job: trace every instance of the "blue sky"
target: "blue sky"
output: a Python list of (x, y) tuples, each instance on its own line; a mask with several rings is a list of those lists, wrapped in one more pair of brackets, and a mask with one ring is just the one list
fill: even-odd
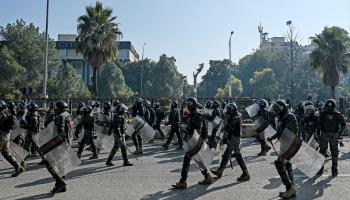
[[(229, 34), (231, 30), (235, 31), (232, 41), (232, 57), (235, 62), (259, 46), (259, 36), (257, 27), (261, 21), (264, 27), (264, 31), (268, 32), (270, 37), (277, 36), (285, 36), (287, 30), (286, 21), (292, 20), (303, 44), (308, 43), (308, 37), (320, 33), (325, 26), (340, 26), (350, 31), (350, 0), (344, 0), (212, 0), (101, 0), (105, 6), (113, 8), (123, 34), (123, 40), (130, 40), (141, 55), (142, 43), (147, 43), (144, 56), (157, 60), (160, 55), (164, 53), (177, 59), (177, 65), (180, 72), (188, 76), (189, 81), (192, 82), (192, 72), (199, 64), (204, 62), (207, 70), (209, 60), (228, 58), (228, 44)], [(49, 31), (50, 37), (57, 39), (57, 33), (76, 33), (77, 18), (84, 13), (84, 6), (94, 4), (96, 0), (50, 0)], [(3, 26), (14, 21), (19, 18), (23, 18), (26, 22), (32, 22), (43, 30), (45, 26), (45, 12), (46, 0), (2, 0), (0, 10), (0, 25)]]

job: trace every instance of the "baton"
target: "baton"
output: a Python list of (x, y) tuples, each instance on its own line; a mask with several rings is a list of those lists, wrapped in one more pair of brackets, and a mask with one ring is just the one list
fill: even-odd
[(269, 141), (272, 146), (273, 149), (277, 157), (278, 157), (278, 154), (272, 142), (273, 141)]
[(131, 151), (119, 137), (117, 137), (119, 142), (120, 143), (121, 143), (132, 156), (136, 158), (135, 159), (139, 162), (140, 161), (136, 155), (131, 152)]

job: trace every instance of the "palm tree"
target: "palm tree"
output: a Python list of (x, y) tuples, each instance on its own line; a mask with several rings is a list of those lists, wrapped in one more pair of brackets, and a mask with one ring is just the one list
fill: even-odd
[(346, 74), (349, 66), (350, 57), (348, 45), (349, 45), (350, 39), (347, 31), (339, 27), (325, 27), (321, 34), (316, 35), (316, 38), (313, 39), (313, 44), (315, 44), (315, 48), (310, 55), (311, 63), (312, 68), (320, 70), (323, 77), (323, 81), (325, 85), (330, 86), (331, 97), (335, 99), (335, 87), (339, 85), (340, 73)]
[(77, 52), (82, 53), (84, 58), (93, 68), (93, 75), (92, 79), (93, 85), (93, 92), (97, 97), (98, 93), (97, 80), (100, 70), (103, 64), (115, 58), (117, 54), (116, 41), (120, 38), (122, 34), (119, 29), (118, 25), (115, 21), (117, 17), (112, 15), (112, 9), (108, 8), (103, 8), (102, 3), (97, 1), (95, 6), (87, 6), (85, 9), (86, 13), (78, 18), (78, 27), (77, 25), (78, 36), (76, 40), (78, 44), (77, 47)]

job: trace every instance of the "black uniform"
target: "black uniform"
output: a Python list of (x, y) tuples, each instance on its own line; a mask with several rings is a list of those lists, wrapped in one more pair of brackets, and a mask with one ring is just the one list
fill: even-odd
[(308, 142), (313, 134), (317, 133), (318, 132), (318, 128), (319, 114), (317, 113), (312, 114), (314, 115), (308, 116), (303, 116), (300, 122), (300, 129), (302, 133), (302, 139), (306, 142)]
[[(3, 156), (15, 169), (17, 171), (21, 168), (14, 157), (10, 154), (9, 150), (10, 146), (10, 133), (16, 123), (16, 117), (11, 114), (10, 111), (5, 108), (0, 108), (1, 109), (2, 109), (0, 113), (0, 151)], [(23, 173), (23, 167), (21, 170), (22, 170)]]
[(155, 128), (158, 131), (162, 138), (166, 137), (165, 136), (162, 130), (161, 129), (161, 122), (165, 117), (164, 111), (158, 106), (157, 106), (155, 110), (156, 119)]
[[(266, 109), (267, 108), (261, 108), (258, 112), (256, 117), (259, 118), (259, 117), (261, 118), (274, 128), (276, 127), (274, 118), (273, 114)], [(261, 152), (257, 155), (266, 155), (267, 152), (271, 149), (267, 144), (265, 138), (265, 136), (261, 133), (263, 132), (258, 132), (261, 130), (257, 130), (257, 134), (256, 137), (258, 141), (259, 142), (261, 147)], [(262, 131), (264, 131), (263, 129)]]
[(26, 120), (26, 125), (21, 127), (27, 130), (27, 133), (25, 139), (24, 149), (30, 153), (31, 153), (33, 148), (33, 150), (37, 150), (37, 148), (33, 141), (32, 137), (40, 131), (40, 124), (41, 118), (37, 110), (33, 112), (28, 112), (25, 118)]
[[(240, 139), (241, 135), (242, 123), (241, 115), (237, 110), (233, 112), (229, 112), (225, 114), (223, 130), (224, 134), (223, 141), (224, 144), (227, 144), (227, 148), (222, 156), (222, 158), (219, 169), (216, 171), (211, 171), (220, 178), (222, 176), (223, 172), (225, 169), (228, 162), (231, 158), (232, 152), (234, 152), (234, 156), (243, 173), (237, 180), (240, 181), (248, 181), (250, 178), (245, 162), (241, 154), (240, 149)], [(228, 104), (229, 107), (232, 104)]]
[(98, 154), (95, 142), (96, 137), (95, 132), (95, 120), (94, 115), (93, 117), (91, 113), (87, 113), (89, 114), (85, 114), (82, 121), (82, 126), (84, 130), (84, 135), (82, 140), (80, 143), (77, 154), (79, 158), (80, 158), (86, 144), (89, 144), (93, 153), (93, 156), (89, 158), (91, 159), (95, 159), (98, 158)]
[[(279, 110), (274, 112), (277, 116), (277, 125), (276, 134), (268, 139), (270, 142), (271, 140), (280, 138), (285, 130), (286, 129), (287, 129), (297, 136), (298, 134), (299, 129), (298, 125), (297, 120), (294, 114), (290, 113), (285, 102), (279, 100), (274, 103), (273, 107), (277, 107), (273, 109), (275, 110)], [(279, 156), (277, 160), (274, 163), (277, 170), (281, 178), (282, 183), (284, 184), (286, 188), (286, 192), (279, 194), (283, 197), (288, 198), (286, 197), (291, 197), (296, 195), (296, 190), (294, 185), (294, 181), (292, 169), (292, 165), (289, 160), (287, 160)]]
[(177, 108), (173, 108), (175, 109), (171, 109), (168, 120), (168, 125), (171, 125), (169, 136), (164, 146), (166, 149), (170, 144), (173, 139), (175, 133), (178, 139), (179, 148), (177, 149), (181, 149), (183, 144), (183, 140), (181, 135), (180, 132), (179, 121), (180, 123), (179, 109)]
[[(143, 107), (142, 102), (137, 102), (139, 103), (134, 104), (132, 108), (132, 117), (136, 117), (137, 115), (146, 120), (146, 116), (149, 115), (145, 112), (148, 111)], [(132, 139), (134, 144), (136, 148), (135, 154), (141, 154), (143, 153), (142, 148), (142, 138), (140, 134), (139, 135), (138, 130), (135, 130), (133, 134), (132, 135)]]
[(121, 149), (121, 153), (123, 158), (124, 164), (124, 166), (129, 166), (131, 165), (128, 160), (126, 147), (124, 142), (125, 134), (125, 122), (124, 115), (122, 114), (116, 113), (118, 114), (115, 114), (113, 119), (110, 125), (110, 134), (112, 134), (113, 132), (114, 138), (114, 145), (112, 149), (106, 162), (106, 165), (113, 165), (111, 161), (112, 161), (115, 155), (119, 148)]
[[(219, 128), (220, 124), (217, 124), (213, 129), (209, 140), (209, 144), (210, 148), (215, 148), (217, 144), (216, 143), (216, 134)], [(215, 107), (217, 108), (214, 108), (212, 113), (211, 115), (206, 117), (206, 118), (209, 122), (213, 121), (216, 117), (222, 118), (221, 112), (219, 107)]]
[[(320, 115), (318, 124), (321, 134), (319, 138), (320, 144), (320, 153), (326, 156), (326, 152), (328, 148), (328, 144), (329, 144), (331, 153), (332, 161), (332, 175), (337, 177), (338, 173), (338, 155), (339, 151), (338, 146), (338, 138), (340, 137), (346, 126), (346, 123), (343, 115), (339, 112), (334, 110), (332, 111), (325, 110), (320, 112)], [(323, 170), (323, 166), (321, 170), (318, 174), (322, 174)]]

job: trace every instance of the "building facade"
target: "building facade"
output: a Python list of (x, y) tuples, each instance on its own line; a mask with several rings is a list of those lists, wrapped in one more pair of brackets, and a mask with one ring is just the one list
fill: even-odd
[[(92, 68), (83, 58), (82, 54), (76, 52), (76, 48), (77, 44), (75, 40), (77, 36), (74, 34), (58, 34), (58, 41), (56, 41), (56, 46), (58, 57), (64, 63), (68, 63), (72, 65), (75, 69), (78, 76), (88, 85), (92, 85), (92, 77), (93, 73)], [(115, 44), (118, 49), (118, 59), (123, 62), (129, 61), (130, 62), (134, 62), (139, 60), (139, 55), (135, 49), (132, 45), (130, 41), (119, 41)]]

